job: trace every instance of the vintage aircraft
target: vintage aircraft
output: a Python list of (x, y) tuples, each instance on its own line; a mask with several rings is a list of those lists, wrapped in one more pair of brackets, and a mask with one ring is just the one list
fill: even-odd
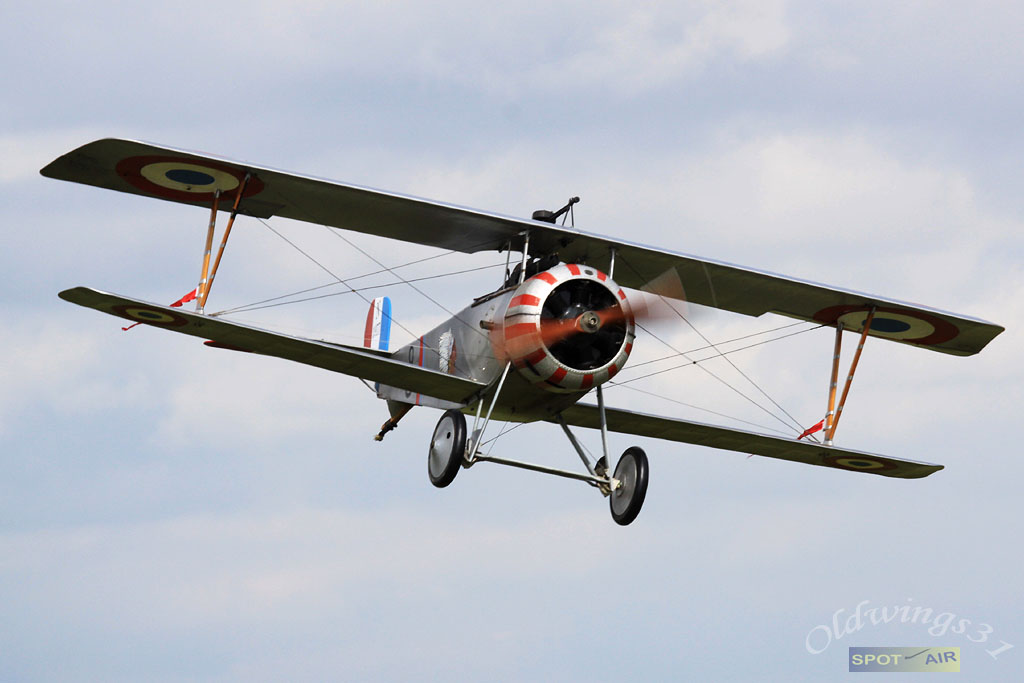
[[(870, 336), (960, 356), (976, 354), (1004, 328), (985, 321), (863, 293), (841, 289), (557, 226), (555, 219), (573, 204), (557, 212), (537, 211), (531, 219), (521, 219), (271, 169), (197, 153), (121, 139), (101, 139), (67, 153), (41, 169), (44, 176), (203, 207), (211, 212), (194, 313), (80, 286), (59, 293), (67, 301), (137, 322), (206, 339), (208, 345), (280, 357), (375, 382), (392, 415), (376, 437), (381, 439), (413, 405), (443, 409), (429, 446), (428, 474), (435, 487), (449, 486), (460, 469), (481, 462), (492, 462), (582, 480), (609, 498), (612, 518), (622, 526), (634, 521), (645, 499), (649, 460), (641, 448), (629, 447), (609, 470), (607, 431), (672, 440), (822, 466), (904, 478), (926, 477), (943, 466), (842, 449), (831, 444), (865, 339)], [(203, 313), (233, 223), (238, 214), (264, 218), (279, 216), (461, 252), (517, 252), (517, 263), (493, 292), (483, 294), (449, 320), (392, 354), (386, 346), (391, 312), (380, 298), (370, 306), (365, 348), (285, 335)], [(768, 312), (836, 327), (835, 350), (821, 444), (606, 407), (601, 387), (626, 364), (635, 341), (634, 310), (624, 288), (640, 290), (668, 275), (678, 291), (658, 294), (756, 317)], [(585, 474), (496, 457), (479, 449), (490, 420), (524, 422), (543, 420), (559, 424), (586, 467)], [(858, 332), (860, 341), (840, 401), (836, 403), (842, 331)], [(599, 428), (603, 455), (592, 463), (569, 427)], [(210, 268), (217, 212), (231, 213), (215, 260)], [(596, 404), (579, 403), (590, 390), (596, 393)], [(467, 429), (466, 414), (473, 416), (473, 428)]]

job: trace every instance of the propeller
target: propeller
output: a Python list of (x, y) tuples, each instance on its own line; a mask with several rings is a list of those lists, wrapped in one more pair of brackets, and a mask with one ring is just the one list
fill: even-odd
[[(549, 348), (576, 335), (596, 335), (609, 326), (624, 328), (627, 321), (624, 308), (612, 297), (608, 297), (611, 303), (602, 308), (589, 309), (584, 305), (570, 305), (557, 313), (553, 311), (551, 318), (542, 313), (541, 323), (541, 337), (545, 345)], [(645, 289), (631, 294), (628, 298), (633, 319), (643, 322), (651, 322), (661, 320), (678, 320), (681, 313), (667, 301), (664, 295), (654, 293)], [(549, 307), (545, 305), (545, 313), (549, 313)]]
[(600, 310), (584, 312), (575, 317), (556, 319), (541, 319), (541, 337), (544, 345), (550, 347), (576, 334), (593, 334), (597, 333), (606, 326), (625, 322), (626, 317), (623, 308), (617, 305)]
[(618, 287), (596, 279), (575, 278), (563, 281), (548, 292), (541, 305), (539, 325), (540, 341), (550, 354), (563, 365), (581, 371), (594, 370), (608, 364), (619, 354), (634, 320), (646, 322), (667, 318), (679, 320), (679, 311), (667, 302), (672, 298), (677, 305), (686, 298), (676, 271), (670, 270), (644, 285), (642, 291), (631, 290), (627, 303), (620, 300)]
[(567, 281), (555, 288), (543, 303), (540, 324), (541, 337), (544, 344), (555, 358), (567, 366), (581, 370), (588, 370), (602, 366), (616, 356), (627, 334), (627, 322), (623, 308), (612, 291), (598, 281), (581, 279)]

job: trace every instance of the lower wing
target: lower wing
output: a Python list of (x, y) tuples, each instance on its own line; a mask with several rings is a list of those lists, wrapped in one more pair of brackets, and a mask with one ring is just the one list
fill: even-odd
[[(944, 468), (940, 465), (899, 459), (790, 439), (683, 420), (609, 408), (606, 411), (608, 429), (612, 431), (759, 455), (813, 465), (863, 472), (898, 478), (922, 478)], [(569, 425), (600, 429), (599, 411), (597, 405), (577, 404), (561, 412), (563, 417)]]
[(84, 287), (76, 287), (59, 293), (60, 298), (79, 305), (136, 322), (210, 340), (214, 346), (278, 357), (461, 404), (467, 403), (487, 385), (482, 383), (397, 361), (379, 352), (286, 335), (213, 317), (124, 297)]

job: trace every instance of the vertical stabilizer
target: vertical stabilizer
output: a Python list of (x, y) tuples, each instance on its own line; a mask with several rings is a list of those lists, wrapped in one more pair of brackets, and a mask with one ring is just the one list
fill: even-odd
[(364, 347), (385, 351), (389, 350), (391, 319), (391, 305), (390, 300), (387, 296), (376, 298), (372, 301), (367, 315), (364, 336)]

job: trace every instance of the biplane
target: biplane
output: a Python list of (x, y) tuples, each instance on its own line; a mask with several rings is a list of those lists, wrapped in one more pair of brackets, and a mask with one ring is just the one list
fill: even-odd
[[(448, 487), (460, 470), (485, 461), (584, 481), (608, 498), (613, 520), (623, 526), (634, 521), (645, 499), (649, 474), (648, 456), (636, 445), (623, 451), (614, 469), (609, 466), (608, 432), (643, 436), (839, 469), (900, 478), (923, 478), (943, 466), (835, 447), (834, 436), (865, 340), (870, 337), (964, 357), (981, 351), (1004, 328), (979, 319), (591, 233), (563, 225), (575, 198), (559, 211), (537, 211), (527, 220), (131, 140), (101, 139), (62, 155), (40, 171), (44, 176), (201, 207), (210, 214), (194, 312), (79, 286), (59, 293), (61, 299), (131, 321), (198, 337), (209, 345), (282, 358), (371, 381), (390, 412), (376, 439), (382, 439), (414, 405), (443, 410), (429, 443), (426, 469), (436, 487)], [(389, 350), (390, 310), (386, 299), (375, 299), (368, 313), (363, 347), (281, 334), (205, 313), (205, 306), (236, 216), (283, 217), (464, 253), (503, 252), (509, 260), (502, 279), (445, 322), (395, 351)], [(673, 285), (655, 294), (750, 316), (773, 314), (836, 328), (835, 345), (821, 442), (781, 437), (606, 406), (602, 386), (625, 367), (636, 340), (635, 293), (667, 278)], [(575, 471), (493, 456), (480, 448), (491, 420), (522, 423), (546, 421), (560, 425), (586, 471)], [(859, 334), (859, 344), (838, 402), (840, 346), (844, 331)], [(571, 428), (600, 430), (601, 457), (588, 456)], [(215, 260), (212, 247), (219, 213), (229, 215)], [(592, 392), (597, 401), (581, 401)]]

